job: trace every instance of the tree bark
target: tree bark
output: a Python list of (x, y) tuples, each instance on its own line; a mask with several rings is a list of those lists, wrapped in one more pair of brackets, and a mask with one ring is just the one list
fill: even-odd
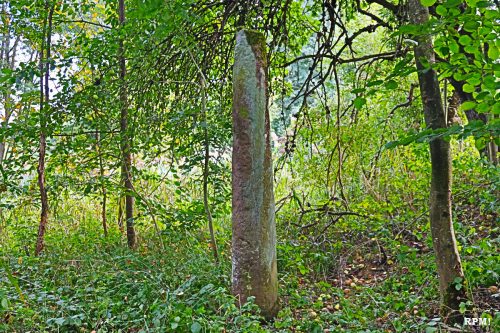
[(207, 218), (211, 242), (211, 246), (214, 257), (215, 263), (218, 264), (219, 262), (217, 245), (214, 231), (212, 215), (210, 209), (209, 203), (208, 184), (209, 168), (210, 156), (209, 151), (210, 147), (208, 131), (208, 127), (206, 109), (206, 100), (207, 98), (206, 93), (205, 78), (203, 73), (200, 73), (201, 77), (200, 82), (202, 93), (202, 103), (201, 108), (203, 120), (205, 124), (204, 129), (204, 146), (205, 154), (204, 158), (203, 175), (203, 195), (204, 207)]
[[(123, 219), (123, 209), (124, 201), (122, 196), (120, 194), (120, 196), (118, 199), (118, 215), (117, 213), (118, 221), (118, 225), (120, 232), (123, 236), (124, 232)], [(123, 180), (122, 179), (121, 184), (123, 184)]]
[(41, 253), (44, 247), (44, 238), (48, 221), (48, 199), (46, 187), (45, 168), (47, 124), (46, 115), (49, 109), (49, 90), (51, 45), (52, 25), (52, 17), (54, 8), (52, 4), (49, 10), (49, 4), (46, 0), (45, 9), (48, 12), (47, 17), (44, 21), (43, 32), (43, 36), (40, 55), (40, 71), (41, 75), (40, 80), (40, 125), (39, 148), (39, 158), (37, 170), (38, 176), (38, 183), (41, 200), (41, 213), (35, 252), (37, 256)]
[[(128, 121), (128, 101), (126, 79), (126, 65), (124, 49), (124, 42), (122, 37), (120, 37), (119, 44), (120, 90), (120, 98), (121, 110), (120, 121), (122, 165), (121, 168), (121, 174), (122, 182), (125, 188), (125, 213), (126, 223), (127, 243), (130, 248), (135, 248), (136, 244), (136, 236), (135, 232), (133, 211), (134, 207), (134, 203), (132, 177), (132, 165), (131, 148)], [(120, 26), (122, 30), (125, 22), (125, 9), (124, 0), (119, 0), (119, 20)]]
[[(430, 142), (431, 167), (430, 224), (439, 278), (442, 310), (445, 319), (452, 323), (463, 323), (463, 317), (459, 311), (460, 303), (467, 300), (464, 277), (460, 258), (457, 247), (452, 220), (451, 197), (452, 169), (450, 143), (438, 137)], [(418, 43), (414, 48), (417, 69), (425, 120), (428, 128), (435, 129), (446, 127), (446, 120), (436, 71), (431, 67), (435, 61), (431, 35), (422, 35), (415, 38)], [(420, 0), (410, 0), (409, 4), (411, 15), (411, 23), (418, 25), (425, 25), (429, 19), (428, 8), (421, 5)]]
[(255, 297), (255, 303), (260, 307), (262, 315), (268, 319), (274, 318), (278, 310), (278, 294), (275, 215), (273, 187), (273, 174), (270, 144), (270, 128), (267, 89), (267, 71), (265, 38), (263, 34), (247, 30), (237, 32), (233, 76), (233, 141), (232, 164), (232, 189), (233, 193), (232, 204), (232, 273), (233, 293), (242, 305), (251, 296)]
[(96, 130), (96, 152), (98, 156), (99, 166), (100, 180), (102, 199), (101, 212), (101, 216), (104, 236), (107, 237), (108, 233), (107, 222), (106, 212), (107, 200), (107, 192), (106, 185), (104, 179), (105, 174), (104, 169), (104, 165), (102, 156), (101, 151), (101, 138), (99, 130)]
[[(11, 18), (7, 10), (6, 4), (2, 4), (2, 8), (1, 19), (4, 26), (2, 33), (4, 36), (0, 50), (0, 69), (7, 68), (11, 70), (15, 70), (15, 63), (17, 51), (21, 36), (17, 36), (11, 49), (10, 42), (12, 37), (10, 27)], [(11, 89), (7, 88), (3, 95), (3, 100), (4, 114), (3, 119), (0, 119), (0, 127), (5, 130), (12, 114), (12, 106)], [(6, 141), (0, 141), (0, 164), (1, 166), (6, 154)]]

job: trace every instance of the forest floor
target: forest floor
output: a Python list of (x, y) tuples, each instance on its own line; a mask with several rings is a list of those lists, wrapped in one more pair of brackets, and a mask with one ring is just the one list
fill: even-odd
[[(220, 241), (221, 264), (214, 265), (206, 239), (198, 233), (172, 234), (161, 251), (154, 234), (143, 234), (139, 248), (135, 251), (128, 250), (121, 235), (115, 230), (106, 239), (100, 235), (99, 222), (94, 223), (51, 228), (47, 240), (47, 247), (41, 257), (30, 256), (26, 247), (18, 245), (7, 252), (4, 245), (0, 270), (0, 294), (1, 304), (0, 331), (7, 332), (266, 332), (452, 332), (461, 330), (443, 325), (438, 313), (438, 294), (434, 261), (429, 237), (414, 238), (411, 234), (399, 236), (398, 245), (384, 244), (374, 238), (359, 240), (349, 251), (326, 257), (331, 262), (318, 267), (317, 262), (326, 259), (323, 252), (289, 242), (280, 242), (278, 248), (281, 310), (274, 323), (265, 323), (255, 313), (256, 307), (250, 303), (238, 309), (230, 292), (230, 274), (229, 241)], [(489, 216), (491, 223), (479, 220), (480, 226), (461, 226), (457, 231), (470, 291), (475, 301), (466, 306), (490, 321), (488, 326), (463, 328), (465, 332), (500, 332), (500, 296), (498, 288), (499, 260), (499, 228), (494, 221), (498, 218)], [(10, 227), (11, 232), (20, 234), (26, 225)]]

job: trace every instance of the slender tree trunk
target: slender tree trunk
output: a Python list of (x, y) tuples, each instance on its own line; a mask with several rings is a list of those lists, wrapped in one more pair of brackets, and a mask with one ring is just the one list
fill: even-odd
[[(0, 165), (2, 165), (5, 153), (5, 144), (4, 142), (0, 142)], [(3, 127), (3, 124), (2, 125)]]
[(99, 131), (100, 130), (96, 130), (96, 151), (98, 156), (99, 162), (100, 181), (101, 185), (102, 202), (101, 211), (102, 223), (104, 236), (107, 237), (108, 233), (107, 226), (106, 209), (107, 199), (107, 191), (106, 186), (104, 180), (104, 167), (103, 160), (101, 152), (101, 137)]
[[(9, 102), (8, 103), (9, 96), (5, 93), (4, 101), (5, 119), (3, 119), (0, 125), (1, 129), (4, 130), (7, 126), (10, 117)], [(4, 158), (6, 154), (6, 145), (5, 141), (0, 141), (0, 165), (4, 164), (3, 163)]]
[[(107, 224), (106, 212), (107, 208), (107, 190), (103, 180), (102, 183), (101, 187), (102, 193), (102, 211), (101, 213), (104, 236), (107, 237), (108, 233)], [(104, 177), (103, 169), (101, 167), (101, 177)]]
[[(443, 315), (448, 322), (455, 323), (463, 323), (463, 317), (458, 310), (460, 303), (467, 300), (464, 277), (461, 262), (456, 243), (452, 220), (451, 199), (451, 190), (452, 176), (450, 143), (440, 138), (430, 141), (430, 150), (432, 167), (430, 205), (430, 224), (438, 272)], [(432, 40), (429, 35), (422, 35), (417, 38), (418, 45), (414, 49), (425, 119), (427, 126), (432, 129), (447, 127), (438, 81), (437, 74), (434, 69), (425, 66), (433, 66), (435, 61)], [(409, 4), (411, 15), (411, 23), (418, 25), (425, 25), (429, 19), (428, 8), (421, 5), (420, 0), (410, 0)]]
[(207, 119), (206, 106), (206, 92), (205, 79), (202, 72), (200, 82), (202, 93), (202, 108), (201, 106), (203, 120), (205, 124), (204, 131), (204, 146), (205, 152), (203, 172), (203, 196), (205, 212), (207, 217), (208, 225), (210, 234), (211, 244), (215, 262), (217, 264), (219, 263), (218, 250), (214, 231), (212, 215), (210, 209), (208, 195), (209, 197), (208, 190), (209, 162), (210, 158), (209, 152), (210, 146), (209, 140)]
[[(44, 21), (42, 45), (40, 55), (40, 70), (41, 74), (40, 81), (40, 126), (39, 149), (39, 158), (37, 171), (38, 173), (38, 183), (41, 200), (41, 214), (35, 252), (37, 256), (41, 253), (44, 247), (44, 238), (48, 221), (48, 201), (47, 192), (45, 184), (45, 166), (46, 144), (46, 139), (47, 123), (46, 118), (49, 108), (49, 87), (50, 67), (51, 45), (52, 24), (53, 6), (48, 7), (50, 3), (46, 2), (45, 9), (48, 13), (47, 17)], [(45, 70), (44, 68), (45, 61)]]
[[(120, 196), (118, 199), (118, 226), (121, 234), (123, 235), (124, 231), (123, 220), (123, 198), (120, 194)], [(121, 183), (123, 184), (123, 180)]]
[[(120, 86), (121, 117), (120, 121), (121, 141), (122, 166), (121, 175), (122, 181), (125, 188), (125, 212), (127, 236), (127, 240), (129, 248), (134, 248), (136, 244), (136, 237), (134, 225), (133, 209), (134, 203), (132, 177), (132, 164), (130, 138), (129, 134), (128, 117), (127, 87), (125, 78), (126, 76), (126, 67), (123, 38), (120, 38), (119, 44), (119, 48)], [(121, 28), (123, 28), (125, 20), (125, 9), (124, 0), (119, 0), (119, 20)]]
[[(488, 158), (490, 162), (491, 163), (496, 166), (497, 164), (498, 166), (498, 156), (499, 148), (495, 141), (494, 140), (490, 140), (490, 141), (487, 145)], [(490, 119), (488, 120), (492, 120), (495, 119), (495, 115), (494, 114), (490, 114), (489, 117)]]
[[(9, 22), (12, 19), (6, 9), (5, 3), (2, 7), (1, 19), (4, 26), (2, 33), (4, 36), (0, 51), (0, 69), (7, 68), (11, 70), (15, 70), (15, 61), (18, 47), (21, 37), (17, 36), (13, 45), (12, 48), (10, 47), (11, 35)], [(4, 115), (2, 120), (0, 120), (0, 127), (5, 130), (12, 114), (12, 106), (11, 89), (7, 88), (3, 95), (3, 99)], [(2, 164), (6, 154), (6, 145), (5, 141), (0, 141), (0, 166)]]

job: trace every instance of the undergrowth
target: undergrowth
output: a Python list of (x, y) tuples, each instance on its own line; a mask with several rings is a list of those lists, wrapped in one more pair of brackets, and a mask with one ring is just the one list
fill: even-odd
[[(127, 248), (125, 239), (116, 226), (111, 226), (108, 237), (102, 236), (99, 212), (91, 201), (66, 201), (51, 222), (43, 255), (35, 258), (31, 252), (37, 224), (37, 210), (24, 205), (2, 214), (0, 238), (0, 332), (308, 332), (446, 332), (450, 330), (439, 316), (439, 293), (431, 239), (424, 205), (420, 204), (409, 210), (405, 200), (393, 195), (391, 208), (369, 196), (362, 197), (351, 207), (363, 212), (370, 218), (351, 216), (334, 222), (321, 216), (312, 214), (301, 216), (290, 202), (278, 212), (278, 261), (281, 309), (274, 322), (264, 322), (252, 301), (240, 308), (231, 293), (230, 228), (230, 215), (217, 218), (217, 236), (221, 259), (219, 265), (214, 264), (208, 240), (208, 231), (202, 228), (185, 229), (171, 228), (162, 231), (163, 249), (154, 230), (145, 224), (139, 227), (140, 245), (134, 252)], [(470, 161), (463, 160), (455, 163), (456, 182), (453, 200), (456, 234), (468, 284), (464, 286), (473, 297), (471, 302), (463, 305), (463, 310), (491, 320), (490, 326), (452, 329), (477, 332), (500, 332), (500, 295), (498, 290), (500, 270), (500, 229), (498, 223), (498, 176), (495, 169), (483, 165), (480, 174), (471, 174)], [(415, 202), (422, 201), (425, 195), (418, 186), (405, 192), (404, 196), (412, 196)]]

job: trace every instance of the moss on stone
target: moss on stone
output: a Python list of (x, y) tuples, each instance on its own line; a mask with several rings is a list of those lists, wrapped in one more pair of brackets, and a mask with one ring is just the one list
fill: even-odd
[(245, 107), (240, 107), (239, 110), (239, 116), (242, 118), (247, 119), (249, 116), (249, 112), (247, 108)]
[(245, 37), (246, 35), (247, 42), (252, 48), (253, 51), (257, 58), (261, 58), (259, 59), (264, 62), (264, 66), (266, 66), (267, 54), (267, 48), (265, 35), (261, 32), (254, 30), (248, 29), (244, 29)]
[(243, 30), (246, 36), (247, 40), (248, 43), (253, 46), (257, 46), (258, 45), (264, 48), (265, 48), (266, 44), (265, 38), (264, 34), (255, 30), (245, 29)]

